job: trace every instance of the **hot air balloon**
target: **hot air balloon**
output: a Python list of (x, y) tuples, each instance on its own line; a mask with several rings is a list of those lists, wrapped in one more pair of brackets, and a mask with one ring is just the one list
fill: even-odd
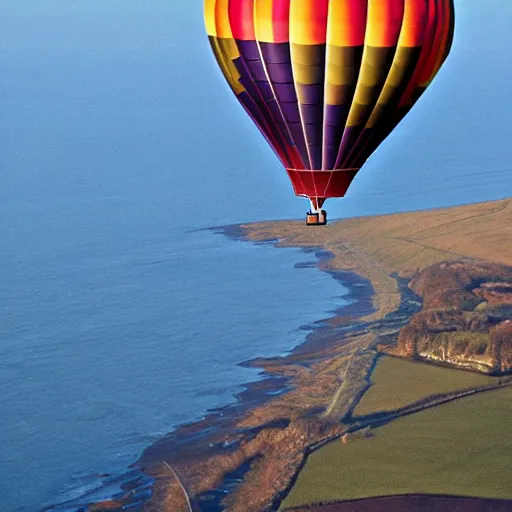
[(205, 0), (205, 23), (212, 49), (223, 75), (242, 106), (258, 127), (287, 171), (296, 195), (309, 198), (311, 206), (306, 218), (306, 225), (322, 225), (328, 221), (323, 205), (327, 198), (344, 197), (353, 179), (370, 156), (410, 110), (434, 78), (450, 51), (454, 30), (454, 0)]

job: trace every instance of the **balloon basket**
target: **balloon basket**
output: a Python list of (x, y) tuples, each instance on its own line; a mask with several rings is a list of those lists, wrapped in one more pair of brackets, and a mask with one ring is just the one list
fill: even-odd
[(306, 226), (323, 226), (327, 224), (327, 214), (325, 210), (321, 210), (318, 212), (314, 213), (310, 211), (306, 214)]

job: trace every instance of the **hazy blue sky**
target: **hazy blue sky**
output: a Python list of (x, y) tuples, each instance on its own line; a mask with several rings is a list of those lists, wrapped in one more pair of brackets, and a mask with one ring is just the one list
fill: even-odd
[[(9, 172), (24, 158), (38, 159), (39, 167), (31, 173), (55, 173), (65, 160), (75, 180), (87, 179), (88, 173), (98, 172), (98, 160), (126, 167), (127, 181), (119, 186), (130, 187), (130, 169), (144, 169), (151, 181), (151, 172), (169, 173), (166, 183), (159, 182), (155, 187), (175, 190), (168, 198), (180, 207), (183, 202), (196, 208), (230, 202), (242, 218), (258, 219), (260, 209), (276, 208), (273, 217), (301, 215), (307, 203), (292, 197), (287, 178), (269, 148), (231, 96), (215, 66), (204, 34), (201, 0), (106, 1), (90, 0), (4, 0), (0, 6), (0, 59), (4, 76), (1, 85), (0, 165), (8, 181), (14, 177)], [(512, 69), (509, 65), (512, 37), (512, 3), (508, 0), (456, 0), (457, 26), (453, 52), (431, 89), (408, 117), (361, 171), (345, 201), (330, 201), (329, 208), (338, 215), (459, 203), (511, 195), (509, 142), (512, 137), (509, 102), (512, 95)], [(6, 95), (10, 87), (34, 89), (34, 105), (25, 97), (17, 102)], [(40, 113), (42, 101), (47, 110), (44, 119), (48, 126), (30, 122), (31, 109)], [(86, 137), (82, 146), (75, 147), (65, 137), (71, 132)], [(33, 154), (19, 155), (21, 139), (29, 137)], [(198, 183), (191, 191), (189, 178), (183, 181), (183, 173), (197, 174)], [(250, 192), (256, 188), (265, 190), (266, 202)], [(67, 110), (69, 97), (83, 109)]]

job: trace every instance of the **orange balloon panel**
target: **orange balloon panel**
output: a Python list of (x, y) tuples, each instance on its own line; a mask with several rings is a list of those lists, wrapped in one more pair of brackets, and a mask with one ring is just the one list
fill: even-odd
[(453, 0), (204, 0), (206, 28), (217, 61), (229, 85), (246, 111), (256, 124), (286, 169), (296, 193), (314, 199), (344, 196), (353, 178), (369, 157), (412, 107), (436, 75), (450, 51), (454, 29), (454, 13)]

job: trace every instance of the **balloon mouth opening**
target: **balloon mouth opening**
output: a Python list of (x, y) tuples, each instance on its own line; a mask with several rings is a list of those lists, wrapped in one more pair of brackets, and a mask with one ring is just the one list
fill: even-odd
[(320, 210), (327, 198), (339, 198), (344, 197), (359, 169), (358, 167), (353, 169), (325, 170), (312, 170), (286, 169), (296, 195), (308, 198), (312, 204), (315, 210)]

